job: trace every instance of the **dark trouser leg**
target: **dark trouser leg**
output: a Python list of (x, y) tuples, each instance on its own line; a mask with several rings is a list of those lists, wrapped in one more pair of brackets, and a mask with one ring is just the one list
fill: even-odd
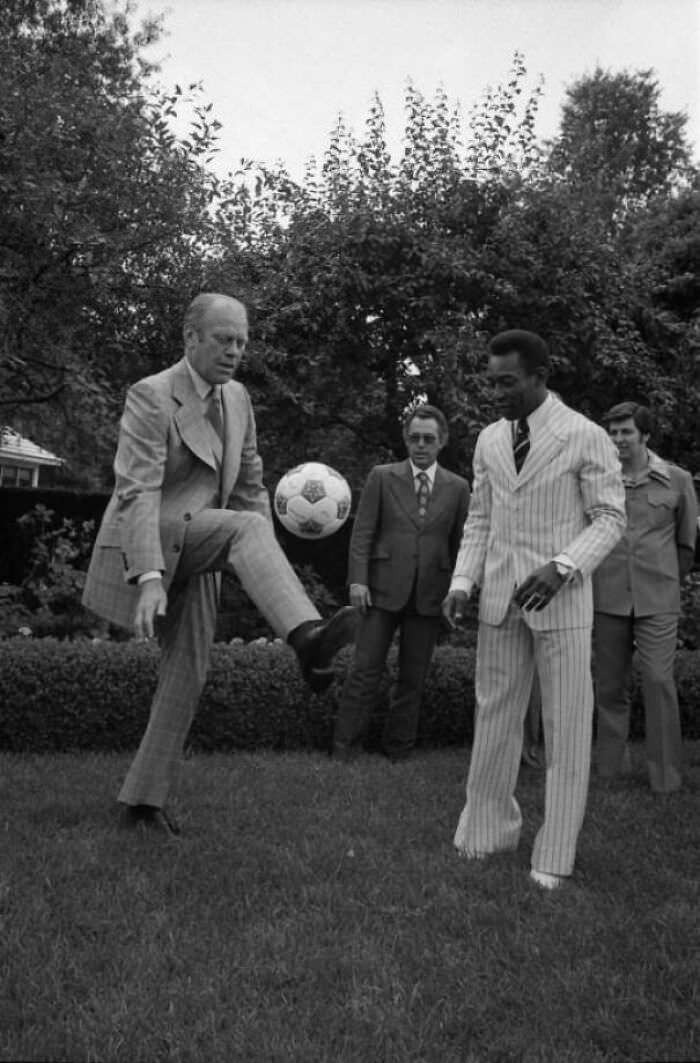
[(618, 616), (597, 612), (594, 617), (593, 652), (593, 669), (597, 724), (594, 760), (598, 774), (603, 777), (612, 777), (620, 772), (623, 766), (629, 730), (630, 704), (630, 687), (632, 670), (634, 622), (632, 616)]
[(385, 664), (387, 654), (400, 614), (372, 607), (366, 614), (361, 617), (356, 639), (354, 657), (339, 700), (338, 714), (334, 730), (333, 747), (348, 747), (359, 741), (367, 728), (371, 712), (375, 703)]
[(215, 630), (217, 610), (217, 577), (212, 573), (191, 577), (178, 591), (171, 591), (166, 617), (160, 633), (161, 652), (158, 683), (147, 727), (118, 797), (119, 801), (130, 805), (145, 804), (161, 807), (165, 804), (174, 772), (206, 680), (211, 646)]
[(646, 748), (647, 764), (651, 789), (657, 792), (670, 792), (680, 789), (682, 770), (682, 739), (677, 694), (673, 671), (677, 639), (678, 616), (674, 613), (635, 618), (635, 637), (642, 677), (642, 685), (645, 714)]
[(407, 754), (415, 743), (418, 728), (423, 688), (440, 628), (441, 618), (437, 616), (425, 616), (406, 612), (401, 619), (398, 678), (390, 694), (390, 705), (384, 728), (382, 743), (383, 748), (391, 757), (400, 757)]

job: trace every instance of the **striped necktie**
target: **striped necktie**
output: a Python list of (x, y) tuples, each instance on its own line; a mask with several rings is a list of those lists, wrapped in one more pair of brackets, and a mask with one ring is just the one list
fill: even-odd
[(416, 475), (417, 485), (416, 495), (419, 509), (419, 516), (424, 519), (426, 512), (430, 494), (430, 483), (428, 475), (425, 471), (421, 471)]
[(513, 453), (516, 470), (519, 473), (530, 449), (530, 439), (528, 422), (526, 416), (519, 419), (514, 433), (513, 446)]

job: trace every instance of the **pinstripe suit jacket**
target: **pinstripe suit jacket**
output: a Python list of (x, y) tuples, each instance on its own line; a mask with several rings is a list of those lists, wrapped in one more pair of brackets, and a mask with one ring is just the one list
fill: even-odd
[(541, 630), (586, 626), (592, 622), (591, 573), (619, 539), (625, 527), (625, 495), (617, 453), (605, 430), (549, 394), (543, 416), (519, 475), (516, 471), (512, 448), (512, 425), (503, 419), (488, 426), (479, 434), (473, 461), (474, 477), (471, 504), (453, 577), (463, 577), (481, 586), (480, 620), (496, 626), (504, 620), (516, 586), (523, 582), (534, 570), (565, 552), (578, 569), (573, 580), (563, 586), (543, 611), (522, 612), (530, 627)]
[(162, 372), (140, 380), (129, 389), (121, 422), (115, 465), (116, 488), (105, 510), (88, 571), (83, 600), (88, 608), (114, 623), (130, 628), (137, 596), (136, 578), (146, 571), (161, 569), (166, 590), (175, 576), (188, 520), (203, 509), (224, 505), (235, 510), (254, 510), (270, 518), (269, 496), (262, 482), (262, 463), (257, 451), (255, 420), (248, 392), (235, 380), (222, 386), (225, 445), (203, 415), (203, 406), (184, 359)]

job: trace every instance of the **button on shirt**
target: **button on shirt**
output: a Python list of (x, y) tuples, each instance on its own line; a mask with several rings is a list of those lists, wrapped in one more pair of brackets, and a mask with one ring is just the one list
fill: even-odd
[(626, 494), (627, 527), (624, 534), (593, 574), (594, 604), (596, 610), (607, 614), (644, 616), (680, 612), (680, 596), (678, 546), (694, 549), (697, 519), (697, 503), (690, 473), (649, 451), (648, 465), (634, 477), (623, 477)]

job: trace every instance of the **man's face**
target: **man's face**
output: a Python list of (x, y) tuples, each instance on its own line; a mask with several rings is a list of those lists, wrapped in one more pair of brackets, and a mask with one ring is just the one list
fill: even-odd
[(223, 384), (233, 378), (242, 359), (248, 340), (248, 325), (245, 307), (233, 299), (220, 298), (206, 310), (197, 331), (192, 327), (185, 329), (185, 352), (193, 368), (210, 384)]
[(630, 417), (622, 420), (610, 422), (608, 426), (608, 434), (618, 450), (618, 454), (622, 462), (633, 461), (643, 453), (649, 436), (641, 432), (635, 424), (634, 418)]
[(488, 360), (487, 379), (491, 385), (494, 399), (493, 405), (500, 416), (510, 420), (516, 420), (527, 415), (539, 405), (543, 397), (544, 379), (540, 373), (529, 373), (520, 363), (520, 356), (516, 351), (501, 355), (490, 355)]
[(414, 417), (409, 423), (404, 432), (404, 439), (409, 457), (418, 468), (427, 469), (436, 461), (443, 444), (440, 427), (436, 419), (431, 417), (426, 418)]

